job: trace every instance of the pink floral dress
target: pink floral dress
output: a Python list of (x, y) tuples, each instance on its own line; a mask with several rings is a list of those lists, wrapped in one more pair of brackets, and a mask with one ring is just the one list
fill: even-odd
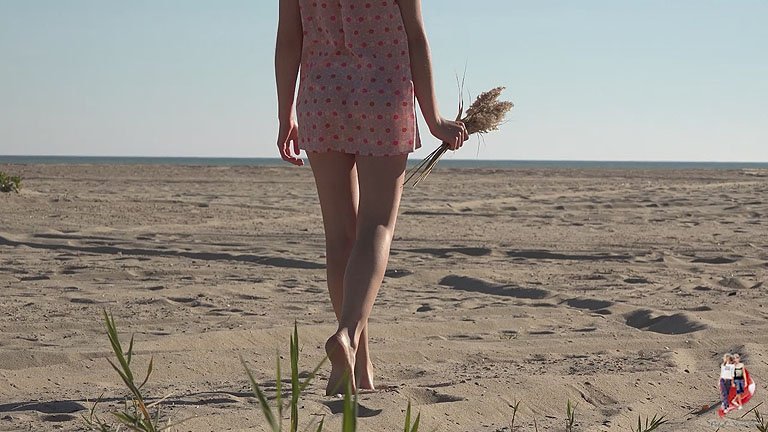
[(299, 88), (296, 105), (299, 130), (299, 147), (308, 152), (336, 151), (369, 156), (378, 156), (410, 153), (421, 146), (416, 122), (414, 93), (407, 38), (397, 0), (299, 0), (303, 32), (303, 42)]

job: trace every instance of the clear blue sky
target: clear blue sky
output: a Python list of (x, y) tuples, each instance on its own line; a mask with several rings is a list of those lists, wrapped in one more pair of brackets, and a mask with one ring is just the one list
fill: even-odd
[[(486, 136), (485, 144), (466, 147), (453, 158), (518, 159), (768, 161), (768, 2), (764, 0), (564, 0), (522, 1), (500, 0), (423, 0), (423, 9), (431, 42), (440, 104), (446, 117), (455, 113), (456, 95), (455, 75), (468, 61), (467, 84), (474, 93), (502, 84), (508, 87), (506, 95), (517, 105), (502, 131)], [(273, 70), (273, 56), (278, 0), (0, 0), (0, 154), (118, 155), (275, 157), (276, 109)], [(427, 137), (421, 157), (438, 144)]]

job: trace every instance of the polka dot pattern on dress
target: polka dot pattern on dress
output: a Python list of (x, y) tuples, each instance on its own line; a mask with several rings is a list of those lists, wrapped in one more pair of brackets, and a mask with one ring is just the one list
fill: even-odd
[(397, 0), (299, 0), (304, 35), (299, 88), (296, 105), (299, 127), (299, 146), (306, 151), (337, 151), (356, 154), (377, 156), (410, 153), (421, 146), (415, 116), (415, 102), (407, 40)]

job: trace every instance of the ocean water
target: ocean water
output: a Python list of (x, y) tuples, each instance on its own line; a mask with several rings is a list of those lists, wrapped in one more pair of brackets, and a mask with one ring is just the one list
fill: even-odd
[[(768, 162), (681, 162), (667, 161), (660, 162), (648, 161), (572, 161), (540, 160), (492, 160), (443, 158), (437, 167), (454, 168), (496, 168), (500, 169), (515, 168), (604, 169), (757, 169), (768, 169)], [(0, 155), (0, 164), (118, 164), (125, 165), (140, 164), (163, 165), (220, 166), (289, 166), (279, 158), (209, 158), (187, 157), (113, 157), (91, 156), (6, 156)], [(413, 165), (421, 161), (417, 158), (411, 158), (408, 165)]]

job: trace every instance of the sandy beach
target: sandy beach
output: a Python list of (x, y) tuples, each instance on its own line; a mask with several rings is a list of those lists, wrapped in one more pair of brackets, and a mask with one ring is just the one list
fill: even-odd
[[(624, 431), (641, 416), (666, 415), (669, 431), (752, 430), (752, 417), (729, 416), (723, 423), (716, 415), (718, 362), (724, 352), (741, 352), (759, 387), (751, 406), (765, 400), (768, 368), (768, 179), (762, 171), (672, 170), (442, 169), (404, 196), (389, 268), (370, 322), (371, 346), (379, 391), (360, 395), (359, 431), (400, 431), (409, 399), (422, 417), (422, 430), (508, 432), (514, 401), (522, 401), (515, 430), (532, 431), (535, 417), (539, 430), (563, 431), (566, 401), (575, 402), (578, 431)], [(104, 308), (113, 314), (125, 343), (135, 334), (135, 366), (141, 376), (151, 356), (156, 369), (145, 391), (154, 398), (168, 396), (163, 413), (173, 421), (191, 417), (178, 431), (267, 431), (239, 357), (244, 358), (270, 397), (275, 395), (275, 358), (277, 350), (287, 367), (289, 337), (295, 320), (299, 328), (302, 371), (309, 371), (324, 357), (323, 344), (336, 325), (325, 287), (324, 242), (319, 208), (310, 168), (77, 165), (0, 165), (0, 170), (24, 176), (21, 194), (0, 194), (0, 431), (84, 431), (80, 418), (103, 393), (102, 414), (122, 405), (127, 392), (106, 360), (112, 356), (101, 315)], [(326, 366), (301, 401), (302, 425), (324, 416), (327, 431), (339, 431), (341, 400), (324, 397)]]

